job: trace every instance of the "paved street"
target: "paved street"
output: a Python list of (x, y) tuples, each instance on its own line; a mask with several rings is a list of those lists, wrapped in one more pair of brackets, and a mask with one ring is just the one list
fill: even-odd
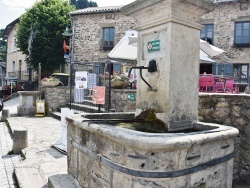
[(60, 121), (50, 117), (23, 117), (17, 116), (17, 106), (19, 102), (19, 98), (18, 97), (4, 103), (4, 109), (9, 109), (10, 115), (11, 116), (8, 120), (10, 126), (13, 131), (15, 128), (22, 127), (28, 129), (28, 142), (29, 146), (22, 151), (25, 155), (26, 159), (21, 160), (21, 157), (18, 155), (9, 155), (12, 148), (12, 140), (8, 131), (9, 131), (5, 123), (3, 122), (0, 123), (1, 150), (0, 171), (0, 188), (15, 187), (15, 182), (12, 176), (15, 168), (15, 174), (17, 178), (18, 185), (22, 188), (46, 188), (47, 186), (48, 177), (55, 174), (67, 174), (67, 156), (56, 150), (52, 145), (60, 136)]
[(15, 182), (13, 177), (14, 167), (15, 166), (19, 163), (20, 163), (21, 159), (19, 155), (10, 155), (10, 153), (9, 153), (12, 149), (12, 140), (9, 133), (8, 129), (5, 123), (1, 122), (0, 125), (0, 147), (1, 145), (0, 152), (1, 156), (0, 163), (0, 188), (9, 188), (7, 187), (14, 188), (15, 186)]

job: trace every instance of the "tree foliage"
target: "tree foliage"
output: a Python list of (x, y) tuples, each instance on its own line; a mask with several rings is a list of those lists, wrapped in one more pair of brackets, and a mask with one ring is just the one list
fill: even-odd
[(92, 1), (84, 0), (70, 0), (70, 4), (73, 5), (75, 5), (76, 9), (82, 9), (90, 7), (96, 7), (98, 6), (96, 2)]
[(6, 61), (6, 55), (7, 43), (5, 39), (3, 39), (3, 35), (2, 37), (4, 30), (5, 29), (0, 29), (0, 63), (1, 61), (4, 62)]
[[(64, 32), (67, 25), (70, 25), (70, 20), (67, 14), (75, 8), (69, 4), (67, 0), (41, 0), (40, 2), (36, 2), (32, 8), (27, 10), (27, 11), (20, 19), (16, 39), (17, 37), (17, 45), (20, 49), (26, 56), (27, 64), (37, 71), (39, 63), (41, 63), (42, 71), (42, 75), (47, 75), (51, 74), (54, 70), (58, 69), (60, 65), (64, 64), (63, 48), (62, 48), (64, 37), (62, 34)], [(34, 33), (32, 42), (29, 46), (29, 39), (32, 30)], [(31, 55), (29, 52), (28, 47), (32, 47), (30, 48)]]

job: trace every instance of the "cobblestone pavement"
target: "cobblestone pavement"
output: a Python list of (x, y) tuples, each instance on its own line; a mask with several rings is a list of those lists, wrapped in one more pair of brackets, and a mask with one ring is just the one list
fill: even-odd
[(1, 121), (0, 126), (0, 152), (1, 156), (0, 163), (0, 188), (15, 188), (16, 186), (16, 182), (14, 178), (14, 166), (20, 163), (21, 159), (19, 155), (9, 155), (12, 153), (10, 153), (12, 149), (12, 139), (10, 136), (9, 131), (5, 123)]
[[(57, 174), (67, 174), (67, 155), (63, 154), (51, 146), (60, 137), (61, 129), (60, 121), (50, 117), (39, 117), (17, 116), (17, 107), (19, 104), (19, 98), (18, 96), (8, 101), (4, 102), (4, 109), (9, 109), (10, 118), (8, 118), (8, 122), (9, 126), (7, 126), (5, 122), (0, 122), (0, 152), (1, 156), (0, 163), (0, 188), (18, 188), (16, 187), (25, 188), (46, 188), (49, 176)], [(23, 154), (25, 155), (25, 159), (22, 159), (20, 155), (9, 155), (11, 154), (13, 142), (8, 127), (9, 127), (12, 131), (21, 127), (28, 130), (28, 147), (23, 150)]]

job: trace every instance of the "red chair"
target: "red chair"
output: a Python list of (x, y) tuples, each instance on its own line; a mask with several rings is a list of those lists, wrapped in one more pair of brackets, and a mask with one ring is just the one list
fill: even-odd
[(210, 74), (208, 75), (200, 75), (199, 82), (199, 91), (202, 92), (214, 92), (215, 87), (214, 82), (214, 76)]

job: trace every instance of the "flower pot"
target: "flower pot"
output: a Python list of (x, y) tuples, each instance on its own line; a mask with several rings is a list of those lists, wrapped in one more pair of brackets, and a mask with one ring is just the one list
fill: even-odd
[(45, 86), (55, 86), (59, 84), (59, 81), (42, 81), (42, 85)]
[(125, 88), (128, 84), (128, 81), (113, 80), (111, 80), (111, 88), (117, 89), (121, 89)]

